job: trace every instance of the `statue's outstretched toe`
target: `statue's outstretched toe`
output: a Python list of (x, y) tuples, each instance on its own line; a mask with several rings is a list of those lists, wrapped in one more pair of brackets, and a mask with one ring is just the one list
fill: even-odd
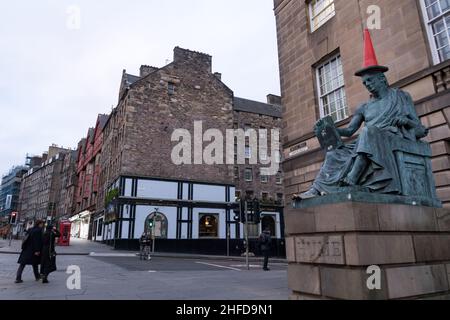
[(298, 198), (302, 200), (305, 200), (313, 198), (318, 197), (321, 195), (319, 191), (314, 188), (312, 188), (306, 192), (299, 195)]

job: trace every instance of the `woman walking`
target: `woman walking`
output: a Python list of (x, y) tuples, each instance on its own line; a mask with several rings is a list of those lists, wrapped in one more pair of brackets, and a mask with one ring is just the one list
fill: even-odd
[(49, 225), (47, 227), (43, 237), (42, 259), (41, 262), (41, 271), (43, 283), (48, 283), (48, 275), (52, 272), (57, 271), (56, 264), (56, 260), (55, 241), (57, 237), (58, 239), (61, 235), (59, 231), (57, 231), (56, 227)]

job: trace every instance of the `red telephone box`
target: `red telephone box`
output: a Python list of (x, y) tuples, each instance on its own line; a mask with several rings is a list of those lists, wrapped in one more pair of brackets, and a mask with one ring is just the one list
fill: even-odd
[(59, 230), (61, 234), (61, 236), (58, 241), (58, 245), (61, 246), (70, 246), (70, 241), (71, 233), (70, 235), (71, 229), (71, 222), (67, 221), (61, 221), (59, 224)]

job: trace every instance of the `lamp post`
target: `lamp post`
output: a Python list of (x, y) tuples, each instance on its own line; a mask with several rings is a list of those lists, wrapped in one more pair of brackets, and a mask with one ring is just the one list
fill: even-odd
[(155, 242), (156, 238), (155, 234), (156, 220), (158, 215), (159, 209), (160, 208), (155, 208), (155, 212), (153, 220), (152, 231), (152, 253), (156, 252), (155, 251)]

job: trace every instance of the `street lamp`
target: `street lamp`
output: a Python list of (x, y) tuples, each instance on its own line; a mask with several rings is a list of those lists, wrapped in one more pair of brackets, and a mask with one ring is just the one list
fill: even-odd
[(155, 242), (156, 238), (155, 233), (156, 219), (158, 215), (159, 209), (160, 208), (155, 208), (155, 212), (153, 220), (152, 231), (152, 253), (156, 252), (155, 251)]

